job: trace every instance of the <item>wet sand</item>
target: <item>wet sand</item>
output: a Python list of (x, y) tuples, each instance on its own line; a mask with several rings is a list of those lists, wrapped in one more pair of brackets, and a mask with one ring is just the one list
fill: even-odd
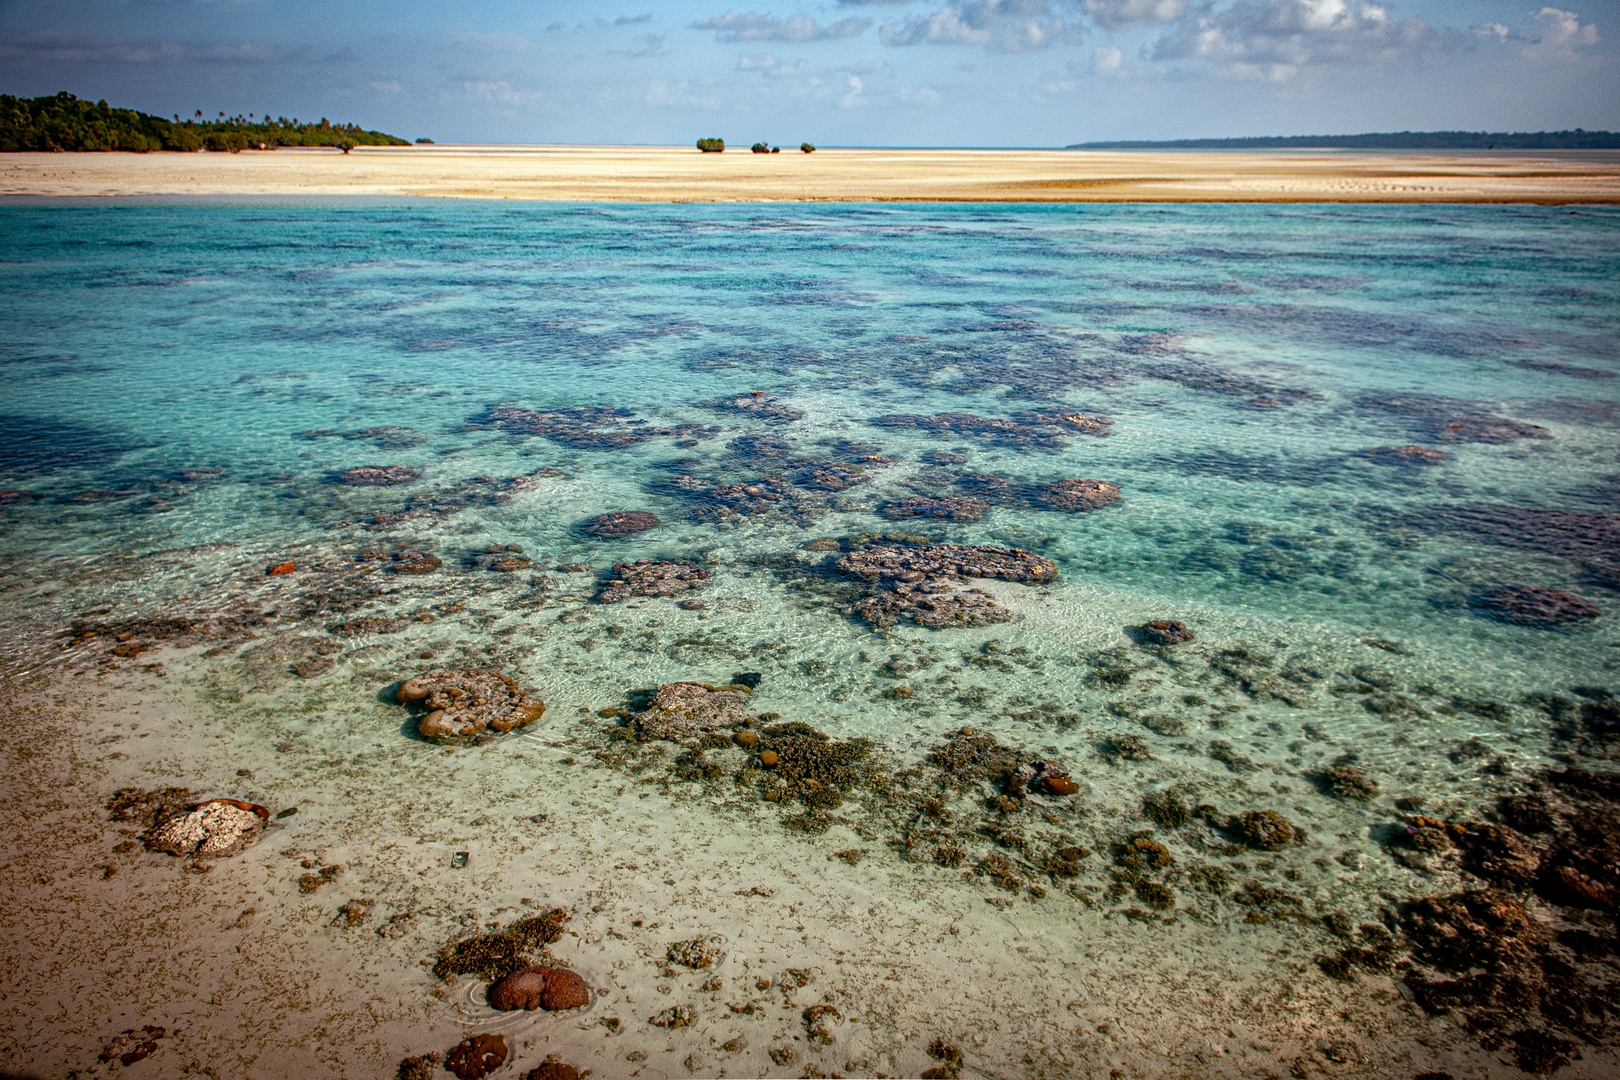
[(737, 149), (709, 155), (684, 147), (438, 146), (403, 148), (360, 148), (347, 156), (332, 150), (178, 154), (166, 153), (0, 154), (0, 195), (37, 197), (369, 195), (515, 199), (680, 202), (827, 201), (1570, 203), (1620, 203), (1620, 154), (1586, 153), (1439, 154), (1314, 152), (1232, 153), (825, 149), (808, 156), (790, 148), (770, 156)]

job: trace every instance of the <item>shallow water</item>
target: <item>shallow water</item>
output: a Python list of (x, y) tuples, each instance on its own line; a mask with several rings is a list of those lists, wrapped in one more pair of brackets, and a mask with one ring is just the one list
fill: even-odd
[[(15, 669), (56, 657), (68, 622), (264, 610), (280, 637), (226, 660), (175, 654), (170, 668), (204, 673), (221, 702), (268, 694), (258, 752), (361, 753), (413, 735), (399, 710), (376, 698), (393, 680), (451, 661), (501, 666), (537, 689), (553, 732), (643, 686), (760, 673), (754, 705), (841, 737), (865, 736), (902, 764), (965, 724), (1068, 764), (1090, 809), (1138, 826), (1142, 793), (1175, 784), (1194, 801), (1268, 798), (1330, 840), (1312, 854), (1377, 853), (1397, 794), (1466, 811), (1513, 774), (1577, 752), (1526, 695), (1615, 683), (1620, 495), (1620, 211), (1514, 207), (658, 206), (350, 201), (283, 204), (49, 204), (0, 206), (0, 371), (7, 393), (0, 429), (0, 604)], [(1014, 620), (976, 629), (872, 628), (846, 610), (850, 587), (806, 541), (899, 530), (952, 542), (1016, 545), (1056, 562), (1052, 585), (986, 584)], [(977, 522), (884, 519), (879, 509), (904, 495), (963, 496), (963, 474), (990, 474), (1027, 485), (1083, 477), (1119, 484), (1120, 502), (1080, 514), (996, 504)], [(607, 606), (589, 602), (613, 562), (687, 558), (713, 569), (698, 611), (662, 599)], [(1320, 905), (1367, 909), (1416, 887), (1409, 867), (1321, 860), (1296, 887)], [(1476, 598), (1505, 584), (1564, 589), (1598, 606), (1599, 618), (1547, 629), (1494, 620)], [(1017, 429), (930, 430), (872, 422), (890, 414), (1018, 418), (1028, 412), (1109, 418), (1102, 434), (1053, 421)], [(624, 409), (553, 437), (490, 423), (501, 407)], [(1312, 785), (1313, 769), (1350, 759), (1382, 788), (1371, 804), (1333, 799)], [(783, 509), (702, 496), (698, 490), (780, 475), (796, 480)], [(423, 578), (381, 574), (354, 556), (409, 547), (437, 553), (445, 565)], [(663, 524), (622, 540), (589, 536), (580, 526), (605, 510), (651, 510)], [(1185, 621), (1198, 640), (1165, 651), (1138, 646), (1129, 629), (1155, 617)], [(370, 465), (406, 465), (421, 477), (395, 487), (350, 487), (337, 475)], [(533, 565), (507, 575), (471, 559), (490, 545), (518, 545)], [(1450, 455), (1437, 465), (1388, 464), (1368, 450), (1417, 444)], [(421, 617), (395, 632), (357, 635), (329, 628), (361, 615)], [(831, 464), (861, 469), (865, 482), (830, 491), (802, 479)], [(721, 406), (753, 391), (784, 408), (774, 417)], [(1154, 757), (1122, 762), (1111, 739), (1141, 737)], [(286, 666), (319, 654), (337, 665), (299, 679)], [(95, 640), (71, 655), (117, 664)], [(297, 572), (266, 579), (264, 566), (286, 558)]]

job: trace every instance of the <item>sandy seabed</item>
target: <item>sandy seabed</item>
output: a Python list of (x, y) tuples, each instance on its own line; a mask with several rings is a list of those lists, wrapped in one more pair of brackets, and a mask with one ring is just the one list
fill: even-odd
[(331, 150), (178, 154), (174, 153), (0, 154), (0, 195), (41, 197), (366, 195), (523, 199), (649, 201), (1374, 202), (1456, 203), (1612, 203), (1620, 201), (1620, 153), (1590, 152), (1540, 153), (1158, 152), (824, 149), (809, 155), (787, 149), (776, 155), (734, 150), (711, 155), (680, 147), (551, 146), (437, 146), (402, 148), (360, 148), (347, 155)]

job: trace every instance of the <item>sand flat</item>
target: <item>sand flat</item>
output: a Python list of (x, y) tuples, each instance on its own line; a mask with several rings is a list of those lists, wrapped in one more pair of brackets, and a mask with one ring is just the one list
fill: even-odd
[(687, 147), (467, 146), (360, 148), (347, 156), (332, 150), (297, 149), (233, 154), (24, 153), (0, 155), (0, 195), (37, 197), (367, 195), (556, 200), (684, 202), (834, 201), (1565, 203), (1620, 202), (1620, 153), (1470, 153), (1466, 154), (1307, 152), (1225, 153), (969, 150), (822, 149), (810, 156), (786, 148), (781, 154), (755, 155), (745, 149), (705, 155)]

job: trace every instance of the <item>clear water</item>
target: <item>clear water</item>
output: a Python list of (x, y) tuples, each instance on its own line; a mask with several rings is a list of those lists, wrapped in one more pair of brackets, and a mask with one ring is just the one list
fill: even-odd
[[(1435, 813), (1467, 814), (1514, 776), (1574, 752), (1526, 696), (1616, 683), (1615, 511), (1620, 510), (1620, 210), (1500, 207), (655, 206), (329, 200), (292, 203), (72, 203), (0, 205), (0, 490), (0, 639), (9, 671), (51, 663), (130, 667), (100, 640), (62, 652), (69, 622), (277, 610), (249, 649), (147, 653), (203, 687), (195, 728), (229, 733), (230, 760), (282, 778), (241, 797), (345, 803), (348, 781), (309, 763), (409, 758), (411, 728), (378, 691), (424, 667), (485, 663), (516, 673), (550, 704), (540, 732), (558, 748), (601, 741), (592, 715), (637, 686), (760, 673), (755, 706), (842, 736), (867, 735), (900, 765), (964, 724), (1065, 763), (1083, 787), (1071, 833), (1097, 848), (1142, 826), (1143, 792), (1176, 784), (1193, 802), (1282, 807), (1317, 839), (1250, 871), (1329, 910), (1368, 913), (1387, 898), (1446, 887), (1391, 860), (1378, 841), (1400, 795), (1421, 793)], [(987, 585), (1015, 620), (982, 629), (877, 631), (838, 609), (837, 579), (805, 542), (898, 528), (953, 542), (1015, 544), (1056, 561), (1053, 585)], [(1037, 483), (1085, 477), (1119, 484), (1119, 503), (1083, 514), (996, 506), (980, 522), (886, 521), (878, 510), (901, 495), (959, 495), (966, 471)], [(869, 482), (838, 492), (802, 491), (804, 513), (725, 516), (672, 481), (683, 473), (719, 485), (877, 454)], [(475, 423), (491, 407), (611, 406), (629, 411), (619, 429), (703, 426), (618, 449), (583, 448)], [(872, 424), (879, 415), (959, 412), (999, 419), (1050, 409), (1111, 418), (1111, 432), (1040, 443)], [(595, 583), (616, 560), (690, 558), (713, 568), (702, 611), (661, 600), (594, 606)], [(1498, 585), (1536, 585), (1584, 596), (1601, 617), (1553, 630), (1488, 619), (1471, 599)], [(369, 818), (372, 837), (475, 836), (476, 783)], [(1348, 755), (1381, 787), (1371, 802), (1337, 800), (1313, 786), (1312, 771)], [(444, 567), (420, 579), (375, 573), (354, 555), (406, 547), (436, 552)], [(622, 508), (652, 510), (664, 524), (618, 541), (585, 535), (583, 521)], [(1185, 621), (1198, 640), (1161, 653), (1135, 645), (1127, 629), (1154, 617)], [(405, 465), (422, 478), (396, 487), (346, 487), (333, 477), (357, 465)], [(759, 390), (804, 415), (774, 422), (716, 405)], [(1365, 452), (1416, 443), (1449, 453), (1442, 465), (1391, 467)], [(511, 575), (468, 564), (488, 545), (519, 545), (534, 564)], [(388, 634), (330, 634), (341, 619), (435, 613)], [(463, 767), (496, 776), (524, 759), (482, 751)], [(1142, 738), (1155, 757), (1122, 762), (1109, 749), (1124, 734)], [(1097, 901), (1109, 878), (1100, 864), (1069, 888)], [(301, 679), (288, 666), (319, 653), (336, 666)], [(782, 454), (761, 454), (749, 435), (786, 441)], [(287, 558), (298, 572), (267, 579), (264, 567)]]

